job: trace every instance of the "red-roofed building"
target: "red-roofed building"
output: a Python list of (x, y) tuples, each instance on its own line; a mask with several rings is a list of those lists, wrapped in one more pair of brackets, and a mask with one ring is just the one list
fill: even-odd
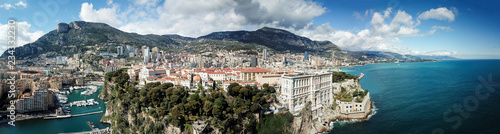
[(187, 87), (189, 90), (191, 87), (191, 81), (188, 79), (181, 79), (179, 85), (182, 86)]
[(207, 72), (208, 77), (214, 79), (212, 80), (221, 81), (226, 79), (226, 74), (223, 72)]
[(226, 79), (229, 80), (237, 80), (237, 74), (235, 73), (227, 73), (226, 75)]
[(236, 81), (227, 81), (223, 83), (223, 87), (225, 92), (227, 92), (227, 87), (232, 83), (239, 83)]
[(193, 82), (196, 83), (200, 83), (201, 81), (201, 76), (199, 75), (195, 75), (193, 78)]
[(156, 81), (162, 83), (163, 83), (167, 80), (166, 79), (160, 78), (155, 80)]
[(259, 86), (260, 86), (258, 82), (254, 81), (255, 82), (244, 82), (238, 83), (242, 86), (248, 86), (246, 85), (252, 86), (256, 86), (254, 85)]
[(263, 68), (256, 67), (256, 68), (249, 69), (245, 69), (241, 70), (241, 80), (244, 81), (252, 81), (256, 80), (256, 77), (257, 75), (268, 74), (272, 71), (271, 70)]

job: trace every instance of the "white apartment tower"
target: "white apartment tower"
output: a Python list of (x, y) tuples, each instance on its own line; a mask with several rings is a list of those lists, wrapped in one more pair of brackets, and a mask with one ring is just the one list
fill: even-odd
[(149, 47), (145, 47), (143, 52), (144, 60), (144, 61), (145, 66), (148, 62), (149, 64), (150, 56), (150, 52)]
[(264, 49), (263, 52), (263, 59), (266, 60), (267, 60), (267, 49)]
[(117, 55), (119, 56), (123, 55), (123, 46), (118, 46), (117, 49)]
[(130, 56), (128, 57), (135, 57), (135, 51), (133, 46), (128, 46), (127, 44), (127, 48), (128, 52), (127, 54)]

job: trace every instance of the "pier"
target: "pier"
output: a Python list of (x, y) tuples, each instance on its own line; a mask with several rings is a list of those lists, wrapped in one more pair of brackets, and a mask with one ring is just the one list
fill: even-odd
[(364, 75), (364, 73), (361, 73), (358, 77), (358, 79), (361, 79)]
[(96, 129), (89, 131), (76, 132), (70, 133), (58, 133), (61, 134), (111, 134), (112, 131), (113, 130), (108, 127), (104, 129)]
[(42, 119), (60, 119), (73, 117), (82, 116), (88, 115), (95, 114), (103, 113), (103, 111), (98, 111), (96, 112), (87, 113), (72, 115), (68, 114), (68, 115), (59, 116), (45, 117)]
[(72, 117), (82, 116), (87, 115), (96, 114), (103, 113), (103, 111), (99, 111), (95, 112), (87, 113), (80, 114), (72, 115)]

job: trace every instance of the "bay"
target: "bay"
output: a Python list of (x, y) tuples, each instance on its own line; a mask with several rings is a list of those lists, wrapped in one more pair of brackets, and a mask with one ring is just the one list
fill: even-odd
[[(487, 79), (490, 75), (493, 82), (500, 82), (500, 60), (451, 60), (447, 61), (418, 63), (400, 63), (372, 64), (350, 68), (341, 68), (345, 71), (351, 74), (358, 75), (363, 72), (366, 75), (360, 81), (362, 88), (370, 90), (371, 98), (376, 108), (376, 113), (369, 120), (360, 122), (334, 122), (335, 128), (329, 133), (447, 133), (500, 133), (500, 126), (498, 124), (500, 109), (500, 85), (493, 86), (493, 91), (488, 90), (485, 85), (480, 82), (479, 78)], [(480, 96), (476, 95), (477, 90)], [(486, 97), (480, 95), (489, 95)]]

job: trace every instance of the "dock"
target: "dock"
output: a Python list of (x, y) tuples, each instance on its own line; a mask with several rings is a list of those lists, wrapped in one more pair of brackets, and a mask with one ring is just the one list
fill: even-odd
[(365, 73), (361, 73), (358, 77), (358, 79), (359, 79), (363, 78), (364, 74)]
[(96, 129), (89, 131), (76, 132), (68, 133), (58, 133), (61, 134), (110, 134), (112, 133), (112, 129), (111, 129), (108, 127), (104, 129)]
[(45, 117), (42, 119), (60, 119), (73, 117), (82, 116), (88, 115), (95, 114), (103, 113), (103, 111), (96, 111), (98, 112), (84, 113), (83, 114), (69, 115), (71, 114), (67, 115), (59, 116)]
[(72, 115), (72, 117), (81, 116), (87, 115), (96, 114), (103, 113), (103, 111), (99, 111), (95, 112), (87, 113), (80, 114)]
[(44, 117), (43, 119), (47, 120), (50, 119), (56, 119), (69, 118), (72, 116), (70, 115), (65, 115), (61, 116), (52, 116)]

